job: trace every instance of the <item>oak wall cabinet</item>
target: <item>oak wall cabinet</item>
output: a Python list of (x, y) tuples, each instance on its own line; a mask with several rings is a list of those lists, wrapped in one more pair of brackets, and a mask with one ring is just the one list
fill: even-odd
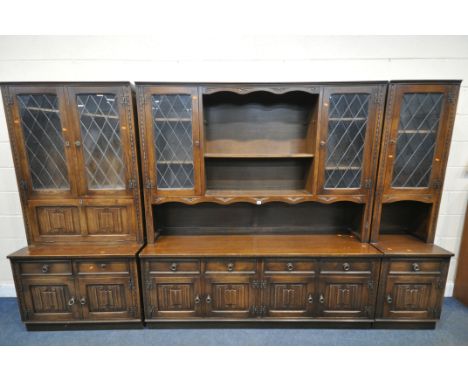
[(439, 318), (450, 253), (431, 244), (434, 234), (459, 85), (459, 81), (428, 81), (424, 82), (382, 82), (327, 84), (176, 84), (136, 83), (148, 245), (141, 251), (143, 298), (146, 322), (153, 324), (184, 321), (292, 321), (337, 323), (376, 326), (401, 326), (432, 327)]
[[(10, 255), (23, 318), (28, 326), (58, 322), (75, 323), (141, 321), (136, 263), (136, 256), (144, 241), (137, 155), (137, 146), (131, 86), (126, 83), (35, 83), (31, 84), (3, 84), (2, 91), (29, 247)], [(126, 260), (115, 260), (122, 255)]]

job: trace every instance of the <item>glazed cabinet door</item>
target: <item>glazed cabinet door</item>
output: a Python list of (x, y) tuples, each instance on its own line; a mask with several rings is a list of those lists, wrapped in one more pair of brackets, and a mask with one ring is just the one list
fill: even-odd
[(139, 104), (144, 106), (144, 127), (140, 130), (143, 153), (143, 161), (145, 187), (154, 190), (152, 194), (169, 196), (186, 195), (199, 195), (201, 191), (200, 178), (200, 142), (198, 102), (198, 89), (194, 87), (154, 86), (143, 87), (139, 88)]
[(77, 188), (74, 175), (74, 160), (76, 152), (72, 142), (73, 137), (69, 128), (66, 112), (66, 100), (63, 87), (55, 86), (12, 86), (3, 88), (6, 110), (9, 117), (10, 138), (16, 163), (18, 182), (22, 193), (26, 195), (28, 199), (67, 198), (76, 196)]
[(132, 319), (138, 318), (139, 314), (136, 299), (138, 298), (134, 293), (135, 287), (131, 277), (111, 275), (113, 276), (82, 276), (78, 277), (78, 291), (77, 302), (81, 307), (84, 320), (99, 321), (106, 321)]
[(113, 197), (132, 196), (137, 181), (135, 171), (135, 149), (131, 147), (130, 142), (134, 133), (132, 122), (129, 118), (129, 113), (132, 113), (130, 100), (125, 87), (121, 86), (89, 87), (77, 86), (68, 88), (68, 95), (70, 111), (70, 118), (74, 127), (74, 139), (73, 144), (77, 150), (77, 154), (79, 174), (79, 190), (80, 196), (102, 196)]
[(458, 90), (458, 86), (441, 84), (391, 84), (389, 92), (389, 98), (386, 115), (384, 138), (381, 155), (381, 165), (380, 176), (384, 195), (395, 195), (422, 194), (431, 195), (441, 188), (448, 151), (447, 143), (450, 138), (451, 134), (450, 109), (454, 112)]
[(346, 195), (368, 195), (375, 177), (378, 154), (380, 135), (381, 116), (383, 109), (383, 101), (386, 87), (381, 85), (363, 86), (327, 87), (323, 90), (318, 146), (318, 180), (317, 193), (323, 195), (327, 194)]

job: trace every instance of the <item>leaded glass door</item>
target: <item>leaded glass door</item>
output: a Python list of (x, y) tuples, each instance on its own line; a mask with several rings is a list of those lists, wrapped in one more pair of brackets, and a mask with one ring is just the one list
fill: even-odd
[(74, 126), (74, 139), (72, 143), (77, 151), (78, 172), (80, 176), (79, 189), (80, 196), (93, 195), (102, 195), (106, 196), (131, 194), (136, 186), (137, 177), (132, 175), (132, 169), (130, 141), (131, 127), (128, 123), (127, 114), (130, 107), (124, 88), (120, 87), (69, 87), (68, 92), (71, 118)]
[(382, 162), (385, 166), (384, 194), (432, 194), (434, 190), (441, 189), (444, 164), (446, 160), (446, 151), (443, 147), (445, 143), (447, 134), (446, 127), (449, 87), (443, 85), (429, 84), (397, 84), (395, 90), (393, 110), (389, 110), (391, 117), (390, 122), (385, 129), (390, 129), (384, 148)]
[(7, 102), (11, 107), (13, 122), (12, 140), (18, 155), (21, 159), (19, 163), (20, 170), (17, 175), (20, 188), (32, 198), (69, 197), (76, 195), (76, 184), (74, 180), (74, 150), (71, 144), (72, 136), (66, 122), (65, 101), (63, 88), (52, 86), (19, 86), (8, 88)]
[(378, 154), (378, 144), (379, 134), (377, 114), (382, 112), (383, 101), (379, 102), (380, 96), (384, 91), (385, 86), (352, 86), (348, 87), (328, 87), (324, 89), (319, 137), (319, 154), (318, 194), (355, 194), (368, 195), (375, 176), (376, 162), (371, 159)]
[(157, 195), (198, 195), (200, 191), (200, 146), (198, 112), (198, 93), (197, 88), (185, 87), (147, 87), (144, 94), (145, 116), (145, 131), (148, 162), (146, 187), (155, 189)]

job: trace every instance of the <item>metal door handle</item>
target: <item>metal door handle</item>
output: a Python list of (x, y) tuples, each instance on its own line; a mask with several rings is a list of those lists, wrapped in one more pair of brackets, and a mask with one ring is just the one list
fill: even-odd
[(311, 304), (313, 303), (313, 298), (312, 294), (309, 294), (308, 299), (308, 303)]
[(81, 297), (79, 301), (81, 305), (85, 305), (86, 303), (86, 298), (85, 297)]
[(390, 294), (389, 296), (388, 294), (387, 299), (387, 301), (390, 305), (393, 301), (393, 300)]
[(207, 295), (206, 298), (206, 303), (210, 304), (212, 300), (210, 295)]
[(320, 294), (319, 301), (322, 305), (323, 304), (325, 300), (323, 294)]
[(71, 297), (68, 302), (68, 305), (71, 306), (75, 304), (75, 298), (73, 297)]

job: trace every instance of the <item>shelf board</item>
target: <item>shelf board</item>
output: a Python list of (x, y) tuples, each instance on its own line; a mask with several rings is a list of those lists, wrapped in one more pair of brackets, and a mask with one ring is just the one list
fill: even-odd
[(152, 120), (159, 122), (190, 122), (193, 120), (190, 118), (155, 118)]
[(357, 166), (350, 166), (352, 167), (344, 166), (328, 166), (330, 167), (325, 167), (325, 170), (347, 170), (356, 171), (361, 170), (361, 167)]
[(378, 242), (372, 244), (378, 249), (386, 255), (401, 256), (445, 256), (452, 256), (452, 253), (436, 245), (432, 244), (426, 243), (420, 239), (408, 234), (380, 234)]
[(315, 235), (193, 235), (159, 236), (155, 244), (149, 244), (140, 252), (140, 257), (169, 256), (178, 256), (182, 257), (195, 256), (228, 256), (233, 257), (286, 256), (338, 256), (381, 256), (381, 252), (369, 244), (360, 242), (357, 238), (349, 234), (318, 234)]
[(204, 156), (206, 158), (234, 158), (232, 159), (241, 158), (246, 158), (253, 159), (258, 158), (260, 159), (267, 158), (313, 158), (315, 154), (309, 153), (291, 153), (277, 154), (273, 154), (265, 153), (267, 154), (245, 153), (205, 153)]
[(435, 131), (424, 129), (426, 130), (398, 130), (398, 134), (427, 134), (436, 133)]
[(365, 121), (369, 118), (365, 117), (361, 117), (357, 118), (329, 118), (328, 121)]
[(172, 161), (165, 161), (157, 160), (156, 163), (159, 164), (171, 165), (172, 164), (193, 164), (193, 161), (176, 161), (178, 160)]
[[(119, 119), (121, 117), (117, 116), (105, 115), (93, 113), (80, 113), (79, 116), (86, 116), (96, 118), (98, 118)], [(27, 107), (26, 109), (28, 110), (45, 112), (49, 113), (53, 113), (57, 114), (61, 111), (57, 109), (46, 108), (36, 107)]]
[(210, 189), (205, 191), (205, 196), (218, 196), (222, 197), (229, 196), (247, 196), (251, 197), (272, 196), (309, 196), (312, 194), (304, 189), (298, 190), (271, 190), (263, 189), (241, 190), (234, 190), (214, 189)]

